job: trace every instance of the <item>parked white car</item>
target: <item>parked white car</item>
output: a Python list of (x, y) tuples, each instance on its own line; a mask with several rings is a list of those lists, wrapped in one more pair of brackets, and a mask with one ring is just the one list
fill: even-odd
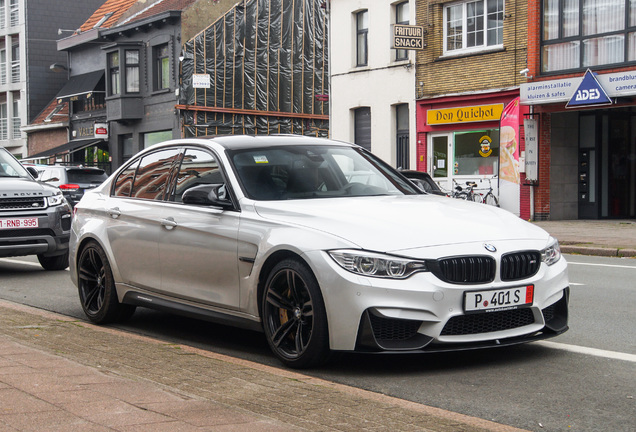
[(105, 323), (128, 318), (137, 306), (159, 309), (263, 331), (275, 355), (289, 367), (309, 367), (324, 362), (331, 351), (394, 352), (429, 352), (503, 346), (552, 337), (567, 330), (569, 288), (567, 268), (556, 240), (543, 230), (501, 209), (423, 193), (394, 169), (357, 145), (300, 136), (229, 137), (180, 139), (156, 145), (136, 155), (97, 188), (87, 192), (76, 208), (71, 237), (70, 274), (78, 288), (82, 306), (90, 321)]

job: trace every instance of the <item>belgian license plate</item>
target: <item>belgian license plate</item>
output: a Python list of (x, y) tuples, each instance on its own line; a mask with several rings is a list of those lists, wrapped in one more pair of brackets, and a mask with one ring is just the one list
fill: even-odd
[(31, 228), (35, 228), (39, 226), (37, 217), (33, 217), (31, 218), (6, 218), (0, 219), (0, 229), (10, 229)]
[(529, 285), (512, 288), (492, 290), (464, 292), (464, 310), (467, 313), (482, 312), (488, 312), (511, 309), (516, 309), (520, 307), (531, 305), (533, 303), (534, 285)]

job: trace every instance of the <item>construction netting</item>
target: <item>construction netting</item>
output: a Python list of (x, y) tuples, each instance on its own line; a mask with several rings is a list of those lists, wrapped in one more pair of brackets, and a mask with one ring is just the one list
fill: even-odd
[(234, 6), (215, 22), (185, 44), (181, 71), (180, 104), (184, 136), (288, 133), (319, 136), (328, 136), (328, 84), (327, 17), (322, 0), (244, 0)]

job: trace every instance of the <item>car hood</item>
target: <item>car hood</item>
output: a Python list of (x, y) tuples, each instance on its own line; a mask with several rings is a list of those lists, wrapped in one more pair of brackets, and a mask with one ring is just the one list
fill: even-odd
[(2, 191), (2, 196), (9, 197), (13, 197), (17, 194), (23, 196), (27, 195), (36, 196), (52, 196), (58, 189), (58, 188), (35, 181), (24, 178), (10, 177), (0, 177), (0, 188)]
[(548, 233), (507, 211), (492, 206), (430, 195), (394, 196), (276, 201), (262, 201), (255, 203), (256, 212), (265, 219), (301, 226), (331, 234), (351, 242), (361, 248), (378, 251), (389, 252), (425, 247), (474, 242), (490, 242), (502, 240), (541, 239), (549, 240)]

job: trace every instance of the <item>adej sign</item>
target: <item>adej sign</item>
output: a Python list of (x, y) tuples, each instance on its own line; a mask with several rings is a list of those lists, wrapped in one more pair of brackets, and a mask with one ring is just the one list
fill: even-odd
[(573, 107), (581, 107), (595, 105), (595, 106), (602, 105), (610, 105), (613, 103), (605, 91), (601, 86), (592, 72), (588, 69), (576, 91), (574, 93), (572, 97), (566, 105), (566, 108)]

